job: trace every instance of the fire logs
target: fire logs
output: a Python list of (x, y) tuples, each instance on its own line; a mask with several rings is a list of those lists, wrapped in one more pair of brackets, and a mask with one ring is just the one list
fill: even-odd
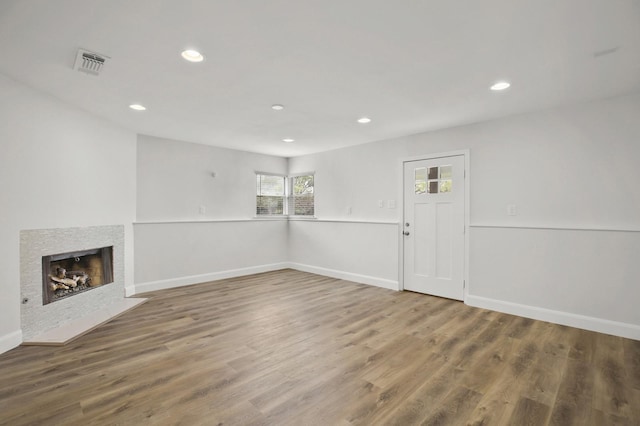
[(57, 267), (54, 275), (49, 273), (49, 280), (50, 278), (49, 286), (53, 292), (58, 289), (67, 290), (70, 288), (75, 288), (79, 285), (84, 286), (91, 283), (91, 279), (84, 271), (67, 271), (63, 268)]

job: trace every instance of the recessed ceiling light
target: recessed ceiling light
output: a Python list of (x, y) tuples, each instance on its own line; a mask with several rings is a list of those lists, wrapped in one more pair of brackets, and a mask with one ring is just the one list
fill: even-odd
[(491, 90), (494, 91), (501, 91), (506, 89), (510, 87), (511, 84), (505, 81), (499, 81), (501, 82), (497, 82), (490, 87)]
[(203, 55), (199, 52), (194, 50), (186, 50), (181, 53), (182, 57), (186, 60), (190, 62), (202, 62), (204, 59)]
[(371, 122), (371, 119), (367, 117), (362, 117), (358, 119), (357, 122), (362, 124), (366, 124)]
[(281, 140), (284, 142), (289, 143), (291, 143), (295, 141), (295, 140), (291, 138), (285, 138)]
[(137, 111), (142, 111), (146, 110), (146, 107), (142, 106), (144, 105), (136, 104), (132, 104), (128, 106), (130, 108)]
[(280, 104), (275, 104), (270, 107), (274, 110), (275, 110), (279, 111), (284, 109), (284, 106)]

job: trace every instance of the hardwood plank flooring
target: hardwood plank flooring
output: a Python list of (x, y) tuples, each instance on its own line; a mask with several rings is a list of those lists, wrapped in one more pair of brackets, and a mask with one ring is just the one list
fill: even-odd
[(0, 425), (411, 425), (640, 425), (640, 342), (470, 307), (462, 303), (409, 292), (397, 292), (291, 270), (285, 270), (143, 294), (150, 301), (62, 347), (21, 346), (0, 356)]

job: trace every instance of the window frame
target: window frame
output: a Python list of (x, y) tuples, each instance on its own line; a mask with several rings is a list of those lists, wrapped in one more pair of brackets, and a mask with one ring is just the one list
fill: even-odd
[(306, 172), (302, 173), (297, 173), (287, 176), (287, 179), (289, 183), (289, 191), (287, 203), (288, 205), (288, 212), (290, 206), (295, 213), (295, 205), (294, 203), (295, 197), (293, 193), (294, 190), (293, 179), (298, 177), (305, 176), (311, 176), (313, 180), (313, 192), (312, 190), (313, 198), (313, 214), (308, 215), (298, 214), (297, 215), (293, 213), (287, 215), (290, 217), (299, 218), (315, 218), (315, 172)]
[[(288, 207), (287, 204), (288, 178), (286, 175), (275, 173), (263, 172), (255, 171), (256, 178), (256, 193), (254, 213), (255, 213), (255, 217), (262, 218), (266, 218), (271, 217), (276, 218), (289, 216), (287, 214)], [(258, 214), (258, 196), (261, 196), (257, 192), (258, 191), (257, 184), (257, 180), (259, 176), (274, 176), (278, 177), (283, 178), (284, 182), (284, 192), (282, 197), (283, 199), (283, 213), (279, 214)]]
[[(262, 214), (258, 213), (258, 196), (260, 196), (257, 191), (258, 189), (256, 185), (256, 195), (254, 212), (256, 218), (308, 218), (315, 219), (315, 172), (296, 173), (290, 175), (286, 175), (278, 173), (255, 171), (257, 185), (259, 176), (274, 176), (283, 178), (284, 182), (283, 210), (283, 214)], [(298, 215), (290, 213), (291, 210), (295, 210), (293, 190), (293, 179), (302, 176), (313, 176), (313, 214), (309, 215)]]

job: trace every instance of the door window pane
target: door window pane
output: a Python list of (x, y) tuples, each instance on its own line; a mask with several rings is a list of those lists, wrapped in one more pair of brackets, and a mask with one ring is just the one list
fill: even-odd
[(452, 192), (452, 165), (443, 165), (441, 166), (415, 169), (415, 194), (429, 194), (448, 193)]
[(424, 194), (426, 191), (426, 168), (417, 168), (414, 170), (415, 184), (415, 194)]
[(438, 179), (438, 167), (430, 167), (429, 170), (428, 174), (428, 178), (429, 180)]

